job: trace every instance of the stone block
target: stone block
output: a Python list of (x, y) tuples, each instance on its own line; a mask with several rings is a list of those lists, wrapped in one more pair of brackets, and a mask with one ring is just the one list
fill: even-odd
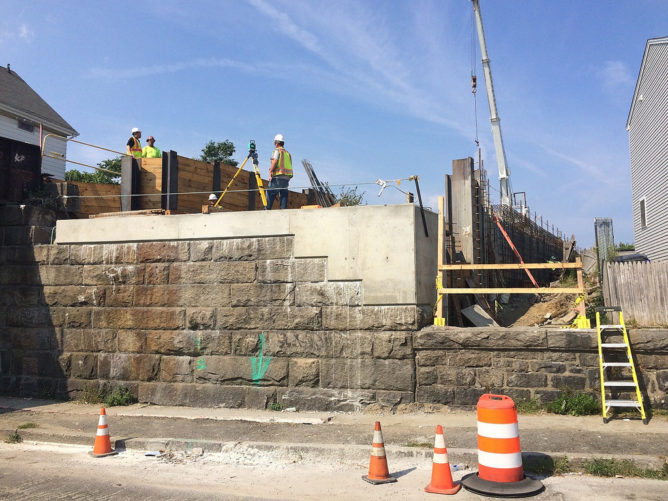
[(141, 263), (156, 263), (184, 261), (189, 261), (189, 247), (188, 242), (184, 241), (176, 242), (142, 242), (137, 244), (137, 260)]
[(417, 308), (413, 306), (364, 306), (358, 307), (336, 306), (322, 306), (323, 328), (330, 330), (412, 330), (417, 327)]
[(382, 405), (394, 408), (401, 404), (406, 404), (414, 402), (414, 396), (413, 392), (405, 392), (393, 391), (378, 390), (376, 393), (376, 402)]
[(6, 319), (6, 325), (14, 327), (43, 327), (51, 324), (51, 313), (49, 308), (41, 306), (32, 306), (34, 307), (12, 308), (7, 310)]
[(547, 334), (545, 329), (529, 328), (518, 328), (510, 329), (490, 327), (480, 328), (459, 328), (431, 326), (423, 329), (416, 333), (414, 343), (415, 349), (458, 349), (462, 348), (483, 349), (487, 348), (496, 349), (503, 347), (504, 349), (543, 350), (547, 349)]
[(119, 330), (117, 333), (117, 337), (118, 351), (126, 353), (141, 353), (145, 351), (147, 342), (146, 339), (146, 332), (139, 330)]
[(190, 247), (190, 261), (212, 261), (212, 253), (213, 247), (214, 242), (210, 240), (205, 240), (203, 241), (192, 241), (189, 243)]
[(326, 331), (322, 333), (324, 343), (321, 356), (329, 358), (368, 358), (372, 357), (373, 351), (373, 341), (374, 333), (362, 331), (336, 332), (328, 332)]
[(42, 247), (48, 250), (48, 263), (52, 265), (63, 265), (70, 264), (69, 257), (70, 249), (70, 245), (59, 245), (51, 245), (35, 246), (34, 248)]
[(660, 370), (655, 373), (657, 384), (658, 390), (664, 393), (668, 393), (668, 370)]
[(320, 381), (322, 388), (329, 388), (360, 389), (412, 391), (415, 381), (414, 364), (412, 360), (395, 360), (389, 359), (385, 360), (369, 359), (321, 359), (321, 368)]
[(543, 374), (529, 373), (519, 373), (516, 372), (507, 374), (507, 386), (511, 387), (532, 388), (544, 388), (547, 384), (547, 375)]
[(126, 381), (152, 381), (158, 379), (160, 364), (160, 357), (156, 355), (118, 353), (109, 355), (110, 363), (110, 379)]
[(428, 386), (418, 386), (416, 390), (416, 401), (422, 403), (431, 403), (447, 405), (454, 403), (455, 397), (455, 392), (454, 388), (442, 386), (443, 385), (430, 385)]
[(563, 349), (571, 351), (577, 351), (591, 349), (597, 349), (597, 343), (596, 332), (591, 330), (579, 330), (559, 329), (550, 331), (547, 337), (548, 349), (552, 350), (559, 349)]
[(263, 387), (251, 386), (246, 389), (246, 393), (244, 401), (244, 408), (266, 410), (270, 404), (277, 400), (277, 388), (273, 387)]
[(134, 301), (136, 306), (207, 306), (211, 307), (220, 306), (230, 306), (230, 284), (208, 284), (206, 285), (183, 285), (137, 286), (135, 290), (135, 294)]
[(188, 329), (193, 330), (209, 330), (215, 328), (216, 324), (215, 313), (215, 308), (186, 308), (186, 324)]
[(239, 239), (226, 239), (214, 241), (211, 253), (211, 259), (214, 261), (253, 261), (257, 259), (258, 255), (257, 249), (258, 243), (256, 238), (243, 238)]
[(91, 327), (91, 314), (93, 310), (100, 311), (94, 308), (80, 307), (49, 307), (50, 319), (50, 324), (57, 327), (78, 328), (87, 328)]
[(534, 372), (556, 374), (560, 374), (565, 372), (567, 367), (566, 364), (558, 362), (538, 361), (529, 362), (529, 371)]
[(241, 306), (245, 306), (294, 305), (294, 284), (282, 283), (253, 283), (251, 284), (232, 284), (230, 287), (230, 298), (229, 305), (234, 307)]
[(71, 373), (72, 359), (72, 354), (64, 354), (57, 357), (57, 363), (62, 377), (70, 377)]
[(132, 285), (143, 284), (145, 273), (145, 265), (125, 265), (120, 264), (116, 265), (83, 265), (83, 285)]
[(130, 264), (137, 263), (137, 246), (140, 244), (134, 243), (115, 243), (111, 244), (102, 244), (102, 264)]
[(596, 389), (600, 390), (600, 369), (595, 369), (587, 369), (585, 373), (586, 377), (586, 387), (592, 389)]
[(416, 361), (419, 366), (426, 367), (430, 366), (431, 367), (439, 365), (445, 365), (447, 360), (447, 350), (436, 350), (432, 349), (430, 350), (424, 350), (416, 351)]
[(169, 263), (148, 263), (145, 267), (145, 281), (147, 285), (165, 285), (169, 283)]
[(283, 306), (279, 307), (251, 307), (217, 308), (217, 324), (219, 329), (277, 329), (316, 330), (321, 328), (321, 312), (319, 308)]
[(244, 283), (253, 282), (256, 277), (256, 262), (224, 262), (200, 262), (172, 263), (170, 266), (170, 283), (175, 284), (199, 284), (222, 283)]
[[(29, 254), (32, 249), (32, 259), (26, 259), (19, 261), (22, 263), (29, 262), (33, 262), (41, 264), (50, 264), (49, 257), (50, 245), (35, 245), (31, 248), (26, 246), (23, 251)], [(19, 247), (13, 247), (15, 249)]]
[(288, 381), (288, 359), (264, 356), (263, 358), (255, 357), (208, 356), (204, 356), (197, 359), (194, 373), (196, 382), (205, 382), (221, 384), (238, 384), (279, 385), (286, 386)]
[(96, 295), (96, 299), (99, 303), (98, 306), (113, 307), (127, 307), (132, 306), (134, 300), (135, 286), (115, 285), (114, 286), (98, 287), (94, 293)]
[(525, 401), (531, 399), (531, 390), (527, 389), (513, 388), (506, 388), (500, 391), (500, 393), (511, 398), (514, 402)]
[(1, 242), (5, 245), (29, 245), (33, 243), (31, 236), (31, 227), (25, 226), (17, 226), (15, 227), (7, 227), (1, 228), (3, 237)]
[(107, 329), (89, 329), (67, 328), (62, 331), (62, 352), (115, 352), (117, 344), (116, 331)]
[(288, 385), (292, 387), (295, 386), (299, 386), (318, 387), (319, 383), (320, 364), (318, 359), (305, 359), (295, 358), (289, 360), (289, 372)]
[(77, 285), (82, 283), (82, 266), (52, 265), (43, 265), (39, 267), (40, 282), (44, 285)]
[(412, 334), (404, 332), (382, 332), (373, 334), (373, 354), (375, 358), (395, 358), (400, 359), (409, 358), (413, 358), (412, 341)]
[(58, 346), (57, 334), (54, 328), (7, 328), (4, 333), (11, 341), (11, 346), (14, 349), (29, 350), (56, 350)]
[(489, 368), (476, 368), (475, 370), (476, 386), (484, 388), (490, 392), (497, 388), (502, 388), (504, 385), (504, 378), (505, 372), (500, 370)]
[(0, 286), (0, 306), (18, 307), (37, 306), (43, 306), (44, 300), (41, 287), (37, 286), (18, 286), (4, 287)]
[[(555, 362), (568, 362), (577, 363), (578, 359), (578, 354), (575, 352), (551, 351), (542, 353), (532, 352), (532, 358), (549, 360)], [(598, 364), (597, 360), (595, 364)], [(596, 353), (596, 357), (598, 356)], [(538, 356), (542, 356), (542, 358)]]
[(160, 381), (167, 382), (184, 382), (188, 383), (193, 382), (193, 376), (192, 361), (191, 357), (185, 356), (162, 356), (160, 364)]
[(295, 292), (295, 301), (298, 306), (361, 306), (361, 282), (353, 281), (355, 282), (336, 282), (314, 283), (300, 283), (296, 285)]
[(103, 245), (99, 244), (94, 244), (92, 245), (71, 245), (70, 248), (69, 262), (73, 265), (81, 265), (102, 264), (104, 255), (103, 250)]
[[(0, 264), (21, 264), (19, 265), (29, 264), (33, 265), (35, 263), (48, 261), (48, 250), (40, 251), (41, 246), (34, 246), (25, 244), (20, 246), (0, 245)], [(38, 261), (38, 258), (42, 259), (47, 261)], [(2, 238), (1, 231), (0, 233), (0, 242)]]
[(292, 236), (280, 236), (278, 237), (261, 237), (256, 239), (257, 244), (256, 251), (258, 260), (278, 259), (289, 258), (293, 257), (294, 237)]
[(446, 386), (474, 386), (475, 382), (475, 370), (472, 368), (459, 368), (445, 367), (441, 366), (436, 368), (438, 384)]
[(551, 378), (551, 386), (556, 389), (569, 388), (575, 390), (583, 390), (585, 387), (586, 380), (585, 376), (573, 375), (553, 375)]
[(578, 353), (577, 358), (578, 364), (583, 367), (599, 367), (599, 357), (598, 353)]
[(637, 367), (642, 370), (651, 369), (668, 369), (668, 355), (664, 354), (651, 355), (641, 354), (635, 354), (636, 363)]
[(559, 390), (554, 390), (543, 389), (539, 390), (534, 390), (534, 398), (544, 404), (548, 404), (552, 402), (559, 397), (560, 397), (562, 392)]
[(294, 261), (285, 259), (277, 259), (273, 260), (258, 261), (257, 272), (257, 280), (261, 283), (271, 283), (294, 282)]
[(483, 351), (453, 350), (448, 353), (447, 358), (447, 365), (454, 367), (491, 367), (491, 353)]
[(417, 386), (426, 386), (430, 385), (437, 384), (438, 380), (437, 371), (435, 367), (417, 367)]
[(97, 377), (97, 355), (91, 354), (82, 354), (76, 353), (71, 355), (71, 377), (82, 379), (93, 379)]
[(358, 412), (368, 405), (375, 402), (375, 393), (371, 391), (355, 389), (345, 390), (338, 390), (318, 388), (297, 387), (279, 391), (280, 396), (279, 401), (284, 408), (291, 407), (295, 407), (301, 411), (325, 411)]
[(299, 258), (294, 260), (294, 282), (324, 282), (327, 278), (327, 258)]
[[(456, 387), (454, 398), (452, 405), (468, 407), (470, 406), (474, 406), (478, 403), (480, 396), (486, 393), (486, 389), (481, 388)], [(504, 390), (502, 394), (508, 395), (510, 390)], [(527, 389), (527, 393), (530, 397), (530, 393)]]
[(630, 342), (635, 353), (641, 352), (654, 353), (661, 352), (668, 353), (668, 329), (664, 328), (658, 329), (631, 329), (628, 333)]
[(127, 329), (183, 329), (185, 324), (185, 310), (181, 308), (106, 308), (102, 309), (95, 309), (93, 312), (93, 327), (98, 328)]

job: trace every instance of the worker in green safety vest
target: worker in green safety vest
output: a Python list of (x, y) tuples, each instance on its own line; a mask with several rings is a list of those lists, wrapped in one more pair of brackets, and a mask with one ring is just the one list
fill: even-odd
[(271, 166), (269, 170), (269, 176), (270, 180), (267, 192), (267, 205), (266, 209), (270, 210), (274, 200), (278, 194), (280, 203), (280, 209), (287, 209), (289, 192), (288, 189), (289, 182), (293, 175), (292, 162), (290, 153), (284, 147), (284, 138), (282, 134), (277, 134), (274, 139), (275, 148), (271, 157)]
[(153, 136), (148, 136), (147, 141), (148, 145), (143, 148), (142, 153), (142, 158), (161, 158), (162, 156), (161, 150), (154, 146), (155, 140)]

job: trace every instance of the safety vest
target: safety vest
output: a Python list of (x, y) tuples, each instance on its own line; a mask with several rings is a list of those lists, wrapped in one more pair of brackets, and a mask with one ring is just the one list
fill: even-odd
[(143, 148), (142, 153), (142, 157), (145, 158), (161, 158), (162, 154), (160, 150), (155, 147), (147, 146)]
[(141, 158), (142, 156), (142, 148), (139, 140), (133, 136), (131, 137), (134, 141), (134, 146), (130, 148), (131, 154), (136, 158)]
[(279, 157), (277, 163), (277, 167), (273, 175), (277, 176), (281, 175), (289, 177), (293, 177), (293, 173), (291, 157), (290, 153), (282, 147), (279, 147), (274, 150), (279, 152)]

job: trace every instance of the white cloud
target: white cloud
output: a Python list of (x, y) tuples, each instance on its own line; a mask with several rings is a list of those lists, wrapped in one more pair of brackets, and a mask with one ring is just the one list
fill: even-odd
[(634, 84), (634, 79), (629, 69), (625, 63), (621, 61), (614, 61), (610, 60), (604, 62), (598, 73), (606, 90), (610, 92), (615, 92), (622, 89), (626, 90), (627, 87)]
[(250, 65), (229, 59), (209, 58), (200, 58), (193, 61), (154, 65), (123, 69), (119, 69), (96, 67), (89, 70), (86, 76), (90, 78), (119, 79), (128, 79), (145, 77), (168, 73), (172, 73), (197, 68), (233, 68), (246, 71), (252, 71), (256, 68)]
[(33, 31), (24, 23), (19, 26), (18, 31), (18, 37), (28, 42), (31, 42), (34, 38), (34, 31)]

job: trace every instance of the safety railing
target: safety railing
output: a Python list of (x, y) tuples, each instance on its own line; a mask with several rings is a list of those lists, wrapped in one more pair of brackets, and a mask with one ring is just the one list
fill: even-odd
[(72, 142), (90, 147), (124, 156), (128, 156), (126, 152), (121, 152), (71, 138), (60, 136), (56, 134), (48, 134), (44, 136), (41, 147), (41, 157), (62, 160), (66, 162), (95, 169), (100, 171), (109, 173), (117, 176), (121, 175), (119, 173), (97, 166), (71, 160), (65, 157), (64, 155), (54, 151), (47, 152), (47, 139), (52, 138), (66, 142)]

